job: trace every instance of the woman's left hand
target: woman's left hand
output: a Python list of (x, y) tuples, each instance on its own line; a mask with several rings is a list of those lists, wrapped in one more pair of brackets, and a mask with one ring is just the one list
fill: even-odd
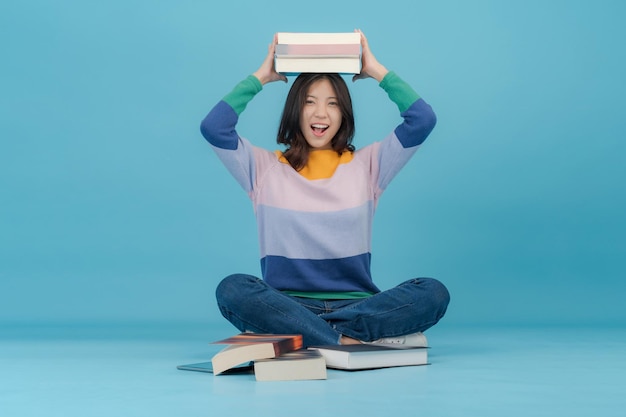
[(360, 29), (355, 29), (355, 32), (361, 33), (361, 40), (362, 56), (361, 60), (362, 64), (361, 72), (359, 74), (355, 74), (352, 79), (354, 81), (367, 78), (373, 78), (380, 82), (388, 72), (387, 68), (378, 61), (370, 50), (367, 39)]

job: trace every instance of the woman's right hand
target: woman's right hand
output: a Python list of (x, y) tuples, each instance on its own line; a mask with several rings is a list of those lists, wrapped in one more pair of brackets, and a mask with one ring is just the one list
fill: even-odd
[(268, 49), (268, 53), (265, 59), (257, 71), (252, 74), (264, 85), (270, 82), (281, 81), (287, 82), (287, 78), (284, 74), (276, 73), (274, 65), (275, 47), (277, 43), (277, 36), (275, 33), (272, 43), (269, 44)]

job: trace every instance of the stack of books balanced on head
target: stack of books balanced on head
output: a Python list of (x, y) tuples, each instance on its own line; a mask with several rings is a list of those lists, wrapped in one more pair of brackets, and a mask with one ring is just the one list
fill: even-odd
[(405, 366), (423, 365), (428, 364), (426, 337), (423, 338), (423, 346), (415, 346), (399, 348), (387, 345), (367, 344), (314, 346), (304, 349), (302, 334), (272, 334), (242, 333), (213, 343), (227, 345), (212, 357), (211, 362), (198, 363), (178, 366), (178, 369), (211, 372), (216, 375), (246, 372), (253, 372), (257, 381), (282, 381), (327, 379), (327, 368), (342, 370), (361, 370)]
[(361, 34), (356, 32), (317, 33), (280, 32), (277, 35), (277, 43), (275, 51), (275, 70), (280, 73), (287, 74), (310, 73), (333, 73), (358, 74), (361, 70)]

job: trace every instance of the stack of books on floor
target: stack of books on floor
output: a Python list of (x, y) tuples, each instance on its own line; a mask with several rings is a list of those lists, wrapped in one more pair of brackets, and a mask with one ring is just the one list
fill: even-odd
[(361, 70), (361, 43), (360, 33), (353, 32), (341, 33), (313, 33), (279, 32), (277, 36), (277, 43), (275, 51), (275, 70), (280, 73), (287, 74), (310, 73), (333, 73), (358, 74)]
[(400, 349), (392, 347), (372, 344), (314, 346), (304, 350), (302, 335), (272, 334), (242, 333), (213, 343), (227, 346), (215, 354), (209, 362), (178, 366), (178, 369), (211, 372), (216, 375), (246, 372), (254, 374), (257, 381), (282, 381), (327, 379), (327, 368), (353, 371), (391, 367), (425, 365), (428, 361), (426, 339), (423, 346)]
[(253, 370), (257, 381), (302, 380), (327, 379), (326, 362), (320, 352), (303, 349), (303, 342), (302, 335), (242, 333), (213, 343), (227, 345), (224, 349), (217, 353), (211, 360), (214, 374), (218, 375), (243, 364)]

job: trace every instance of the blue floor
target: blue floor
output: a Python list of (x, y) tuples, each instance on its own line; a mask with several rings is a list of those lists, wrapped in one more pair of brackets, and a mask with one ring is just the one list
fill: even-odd
[(211, 327), (169, 325), (154, 326), (95, 326), (53, 327), (24, 326), (0, 328), (0, 417), (38, 416), (152, 416), (279, 416), (288, 414), (302, 416), (356, 415), (449, 416), (626, 416), (626, 332), (621, 328), (450, 327), (442, 324), (428, 332), (432, 365), (356, 372), (330, 371), (325, 381), (256, 382), (253, 375), (215, 375), (177, 370), (176, 365), (209, 360), (214, 349), (208, 342), (232, 334), (232, 329), (219, 323)]

